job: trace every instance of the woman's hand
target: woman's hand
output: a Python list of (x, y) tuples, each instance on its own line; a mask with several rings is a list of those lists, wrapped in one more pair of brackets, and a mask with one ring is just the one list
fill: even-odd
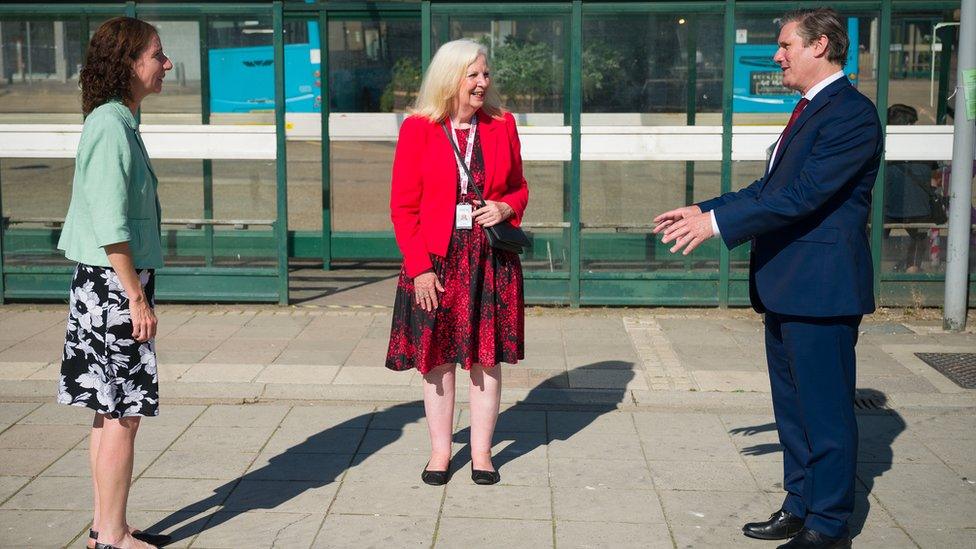
[(133, 338), (139, 342), (145, 342), (155, 337), (157, 329), (157, 319), (153, 310), (146, 302), (144, 297), (140, 296), (142, 299), (137, 301), (130, 300), (129, 304), (131, 321), (133, 326)]
[(414, 289), (415, 301), (419, 305), (426, 311), (430, 312), (438, 307), (438, 292), (443, 292), (444, 288), (434, 272), (426, 272), (419, 275), (414, 278)]
[(138, 342), (145, 342), (156, 336), (157, 320), (153, 310), (147, 300), (138, 274), (135, 268), (129, 243), (126, 241), (104, 246), (110, 264), (117, 275), (128, 302), (130, 317), (133, 327), (133, 338)]
[(504, 221), (513, 215), (515, 211), (506, 202), (484, 200), (484, 206), (472, 212), (473, 218), (478, 224), (484, 227), (490, 227), (498, 224)]

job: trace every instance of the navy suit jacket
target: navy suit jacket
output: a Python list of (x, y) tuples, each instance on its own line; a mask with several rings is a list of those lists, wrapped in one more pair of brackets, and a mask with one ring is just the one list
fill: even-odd
[(873, 268), (866, 228), (874, 186), (883, 148), (883, 134), (875, 106), (845, 79), (841, 78), (820, 91), (806, 107), (780, 145), (776, 157), (764, 176), (747, 187), (698, 204), (703, 212), (713, 210), (723, 240), (730, 249), (749, 241), (753, 243), (750, 261), (750, 300), (757, 311), (811, 317), (862, 315), (874, 311)]

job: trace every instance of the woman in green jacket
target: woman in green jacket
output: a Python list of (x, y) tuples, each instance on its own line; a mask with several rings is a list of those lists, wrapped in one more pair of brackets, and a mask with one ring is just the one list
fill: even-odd
[(147, 549), (166, 542), (166, 538), (132, 530), (126, 522), (126, 504), (133, 466), (134, 441), (142, 416), (158, 416), (158, 388), (154, 339), (157, 323), (153, 308), (154, 270), (162, 266), (157, 182), (134, 118), (144, 97), (161, 91), (164, 74), (174, 66), (163, 52), (158, 34), (154, 26), (134, 18), (118, 17), (103, 23), (91, 38), (81, 75), (82, 105), (85, 121), (77, 153), (71, 201), (58, 246), (77, 265), (71, 286), (69, 315), (57, 401), (63, 404), (90, 408), (95, 411), (90, 440), (90, 458), (94, 487), (94, 518), (88, 547)]

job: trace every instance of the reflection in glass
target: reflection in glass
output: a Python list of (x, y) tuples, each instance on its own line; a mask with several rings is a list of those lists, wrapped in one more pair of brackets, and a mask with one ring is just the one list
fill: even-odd
[[(583, 111), (587, 113), (662, 113), (653, 117), (613, 118), (613, 123), (680, 125), (688, 124), (689, 101), (695, 101), (690, 110), (699, 112), (720, 113), (723, 63), (722, 20), (721, 15), (689, 15), (654, 14), (643, 16), (617, 16), (585, 17), (583, 30)], [(596, 117), (584, 117), (584, 124)], [(689, 93), (688, 86), (693, 86), (695, 92)], [(720, 118), (710, 122), (720, 124)]]
[(643, 161), (585, 161), (581, 167), (584, 184), (582, 197), (583, 245), (583, 262), (587, 270), (613, 270), (718, 269), (718, 240), (708, 241), (690, 256), (673, 256), (651, 231), (653, 215), (687, 203), (703, 200), (717, 195), (720, 188), (721, 162), (694, 162), (694, 189), (688, 189), (685, 184), (687, 164), (683, 162)]
[(889, 104), (904, 103), (918, 110), (918, 124), (952, 124), (951, 113), (954, 106), (949, 97), (955, 88), (958, 56), (958, 22), (951, 11), (929, 11), (931, 12), (895, 13), (892, 20), (891, 37)]
[[(560, 113), (564, 112), (565, 47), (565, 17), (543, 17), (500, 19), (492, 19), (469, 17), (451, 17), (444, 15), (435, 18), (432, 30), (436, 47), (450, 40), (466, 38), (483, 43), (489, 50), (492, 85), (497, 87), (502, 96), (506, 108), (514, 112), (529, 113)], [(560, 117), (544, 125), (563, 125)]]
[(35, 117), (26, 117), (14, 113), (64, 113), (72, 116), (56, 117), (50, 122), (80, 122), (80, 94), (78, 90), (79, 71), (83, 62), (82, 56), (83, 48), (80, 22), (69, 20), (2, 20), (0, 24), (0, 93), (3, 97), (0, 107), (3, 122), (16, 123), (38, 122)]
[(332, 112), (403, 112), (415, 97), (420, 83), (420, 21), (413, 19), (365, 20), (344, 20), (330, 21), (328, 30), (329, 44), (329, 56), (330, 108)]

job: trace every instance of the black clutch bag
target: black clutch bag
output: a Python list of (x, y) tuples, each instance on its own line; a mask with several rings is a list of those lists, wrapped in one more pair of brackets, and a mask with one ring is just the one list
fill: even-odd
[[(524, 248), (530, 246), (530, 240), (523, 231), (506, 220), (489, 227), (483, 227), (487, 236), (490, 245), (494, 248), (521, 254)], [(465, 171), (478, 199), (485, 205), (485, 200), (480, 190), (476, 185), (469, 169), (464, 162), (459, 150), (446, 124), (441, 124), (446, 136), (452, 147), (460, 165)]]

